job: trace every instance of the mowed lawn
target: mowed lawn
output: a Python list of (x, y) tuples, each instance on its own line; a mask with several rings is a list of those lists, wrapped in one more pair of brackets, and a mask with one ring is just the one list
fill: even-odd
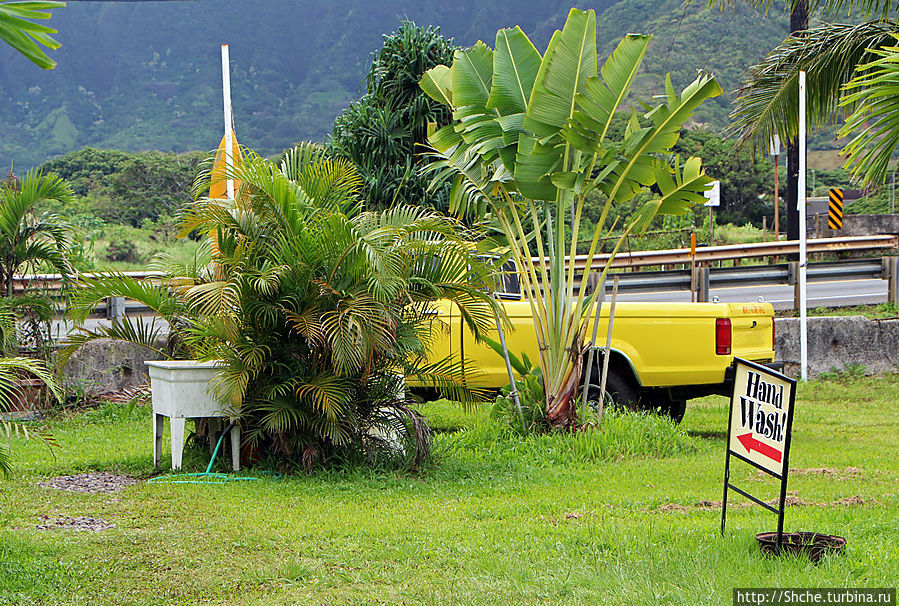
[[(730, 604), (733, 587), (896, 587), (899, 570), (899, 374), (873, 378), (843, 378), (800, 385), (797, 398), (789, 488), (796, 504), (787, 509), (786, 529), (839, 534), (849, 541), (844, 553), (814, 564), (804, 557), (768, 558), (757, 550), (754, 534), (776, 529), (776, 517), (756, 505), (730, 508), (726, 536), (719, 535), (720, 509), (713, 501), (721, 501), (727, 402), (718, 396), (690, 403), (676, 455), (641, 455), (639, 447), (611, 460), (584, 461), (553, 449), (552, 441), (482, 441), (471, 426), (488, 422), (483, 411), (465, 414), (445, 403), (423, 407), (442, 431), (435, 436), (436, 461), (413, 476), (394, 472), (335, 472), (214, 485), (137, 484), (111, 494), (67, 493), (35, 484), (53, 476), (102, 469), (147, 478), (152, 474), (150, 414), (119, 405), (56, 420), (51, 428), (62, 446), (53, 459), (42, 446), (14, 441), (16, 477), (0, 481), (0, 604)], [(91, 516), (117, 525), (101, 532), (37, 529), (38, 525), (63, 517)], [(776, 483), (735, 462), (734, 482), (766, 500), (777, 495)], [(203, 470), (200, 453), (194, 453), (193, 471)]]

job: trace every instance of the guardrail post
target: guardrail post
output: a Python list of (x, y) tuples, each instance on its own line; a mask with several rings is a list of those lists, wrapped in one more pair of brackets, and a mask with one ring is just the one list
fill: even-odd
[(793, 310), (799, 309), (800, 305), (800, 291), (799, 268), (799, 261), (790, 261), (788, 264), (788, 284), (794, 286), (794, 303)]
[(888, 289), (887, 296), (888, 302), (899, 307), (899, 256), (883, 257), (883, 270), (884, 276), (888, 281)]
[(125, 298), (113, 296), (106, 298), (106, 316), (108, 320), (121, 320), (125, 314)]
[(698, 267), (696, 270), (697, 277), (696, 282), (697, 294), (696, 298), (697, 302), (708, 302), (710, 299), (710, 267)]

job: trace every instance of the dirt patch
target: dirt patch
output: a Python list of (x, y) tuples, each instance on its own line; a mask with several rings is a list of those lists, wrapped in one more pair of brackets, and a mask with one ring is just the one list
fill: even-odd
[(686, 512), (692, 508), (673, 503), (669, 503), (658, 508), (661, 511), (671, 511)]
[(36, 529), (40, 531), (63, 529), (78, 531), (98, 532), (116, 527), (116, 524), (100, 519), (89, 516), (84, 516), (74, 517), (64, 516), (57, 518), (51, 518), (45, 514), (38, 517), (44, 522), (36, 525)]
[[(815, 503), (805, 501), (797, 496), (793, 495), (787, 495), (785, 499), (784, 505), (785, 507), (802, 506), (812, 506), (817, 504)], [(767, 504), (773, 507), (779, 507), (779, 499), (776, 498), (766, 501)]]
[(857, 495), (846, 497), (844, 497), (826, 505), (831, 506), (854, 506), (877, 503), (875, 499), (865, 499)]
[(71, 492), (92, 493), (113, 493), (140, 481), (129, 476), (105, 472), (91, 472), (82, 474), (60, 476), (44, 481), (38, 482), (37, 485)]
[[(832, 468), (792, 468), (788, 471), (790, 476), (824, 476), (839, 481), (851, 480), (860, 478), (864, 472), (862, 469), (854, 467), (848, 467), (844, 469)], [(771, 476), (761, 471), (756, 471), (750, 479), (755, 481), (759, 481), (772, 478)]]
[[(824, 507), (841, 506), (855, 506), (875, 503), (875, 499), (865, 499), (856, 495), (842, 498), (832, 502), (817, 503), (803, 500), (793, 492), (787, 495), (784, 503), (785, 507), (810, 506)], [(675, 511), (684, 512), (693, 510), (706, 511), (720, 510), (722, 506), (721, 500), (702, 500), (690, 506), (686, 506), (673, 503), (669, 503), (658, 508), (659, 511)], [(728, 508), (739, 509), (756, 506), (756, 503), (746, 502), (730, 503)], [(779, 498), (766, 501), (769, 506), (779, 507)]]

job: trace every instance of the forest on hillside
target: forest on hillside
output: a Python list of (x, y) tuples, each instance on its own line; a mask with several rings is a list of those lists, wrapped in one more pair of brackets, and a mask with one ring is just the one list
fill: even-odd
[[(107, 3), (78, 1), (54, 12), (52, 23), (63, 46), (52, 54), (60, 65), (53, 71), (40, 71), (10, 49), (0, 49), (0, 166), (25, 169), (84, 146), (106, 149), (180, 151), (213, 149), (221, 135), (221, 86), (219, 44), (230, 43), (232, 63), (231, 81), (239, 142), (266, 154), (275, 154), (301, 140), (323, 141), (330, 134), (335, 117), (361, 94), (372, 51), (380, 46), (383, 35), (395, 30), (403, 18), (438, 27), (460, 47), (483, 39), (492, 45), (496, 29), (519, 24), (539, 47), (544, 47), (552, 31), (562, 25), (571, 1), (501, 0), (487, 5), (469, 0), (448, 4), (432, 1), (385, 0), (375, 3), (351, 0), (339, 4), (320, 0), (209, 0), (202, 2)], [(746, 8), (708, 11), (703, 2), (684, 7), (680, 0), (609, 0), (578, 4), (596, 10), (599, 45), (608, 52), (626, 32), (655, 34), (637, 90), (644, 97), (658, 93), (663, 74), (670, 71), (676, 86), (684, 86), (700, 68), (715, 73), (726, 92), (735, 88), (744, 69), (786, 36), (787, 18), (773, 11), (766, 16)], [(726, 125), (730, 102), (727, 96), (710, 101), (695, 118), (717, 132)]]

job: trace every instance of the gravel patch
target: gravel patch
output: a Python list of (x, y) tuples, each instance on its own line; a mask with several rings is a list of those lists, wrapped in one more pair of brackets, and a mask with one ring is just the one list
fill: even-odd
[(42, 531), (62, 529), (66, 529), (76, 531), (83, 531), (96, 532), (115, 528), (116, 524), (100, 519), (89, 516), (84, 516), (74, 517), (64, 516), (57, 518), (51, 518), (45, 514), (38, 517), (44, 522), (35, 526), (37, 530)]
[(38, 482), (37, 485), (71, 492), (92, 493), (113, 493), (140, 481), (129, 476), (105, 472), (91, 472), (80, 474), (59, 476), (45, 481)]

